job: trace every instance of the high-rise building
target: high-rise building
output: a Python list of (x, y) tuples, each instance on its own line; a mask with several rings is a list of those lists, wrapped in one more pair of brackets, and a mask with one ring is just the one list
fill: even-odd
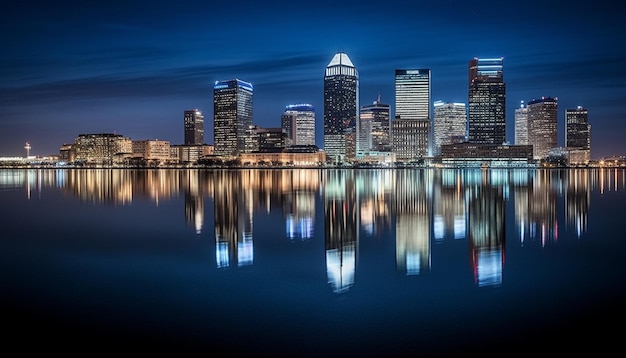
[(287, 134), (286, 146), (311, 145), (315, 145), (315, 110), (313, 105), (307, 104), (295, 104), (286, 106), (285, 110), (281, 117), (281, 129)]
[(557, 118), (558, 98), (543, 97), (540, 99), (534, 99), (528, 103), (528, 136), (529, 144), (533, 145), (533, 158), (539, 160), (547, 158), (549, 154), (550, 150), (557, 147)]
[(429, 143), (431, 111), (431, 82), (430, 69), (395, 69), (395, 117), (391, 125), (392, 136), (392, 150), (395, 154), (398, 161), (414, 161), (422, 159), (430, 154)]
[(591, 141), (591, 126), (588, 122), (588, 110), (578, 105), (576, 109), (566, 109), (565, 113), (566, 121), (566, 127), (565, 138), (566, 146), (570, 153), (570, 164), (586, 164), (590, 161)]
[(358, 72), (346, 53), (337, 52), (326, 67), (324, 79), (324, 149), (326, 153), (327, 161), (337, 163), (344, 162), (350, 154), (355, 152), (354, 148), (348, 148), (354, 141), (349, 139), (354, 137), (358, 115), (359, 103), (359, 87)]
[(489, 144), (500, 145), (506, 142), (506, 88), (503, 77), (503, 58), (474, 58), (469, 63), (469, 85), (468, 108), (468, 142), (478, 144)]
[(382, 103), (379, 95), (376, 101), (369, 105), (362, 106), (359, 115), (359, 133), (357, 141), (357, 145), (360, 151), (365, 152), (369, 151), (386, 152), (391, 151), (390, 138), (390, 105)]
[(433, 128), (433, 155), (441, 155), (441, 145), (446, 144), (461, 143), (466, 140), (467, 112), (465, 103), (435, 101), (433, 105), (434, 109)]
[(246, 152), (246, 133), (250, 133), (250, 129), (253, 125), (253, 84), (237, 79), (222, 81), (216, 81), (214, 84), (214, 154), (224, 156), (232, 156)]
[(204, 144), (204, 118), (201, 112), (197, 109), (193, 109), (189, 110), (184, 110), (184, 145), (200, 145)]
[(528, 109), (523, 100), (519, 105), (521, 106), (515, 109), (515, 134), (514, 145), (529, 145), (528, 136)]

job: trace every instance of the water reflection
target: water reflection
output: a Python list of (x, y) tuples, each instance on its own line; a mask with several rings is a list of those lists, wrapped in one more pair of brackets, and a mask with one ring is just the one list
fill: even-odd
[[(283, 224), (275, 234), (293, 242), (322, 240), (322, 233), (315, 231), (317, 219), (323, 221), (326, 276), (332, 292), (344, 293), (356, 284), (361, 240), (395, 240), (395, 269), (400, 275), (417, 276), (431, 271), (439, 263), (433, 253), (433, 245), (466, 240), (470, 271), (477, 286), (503, 286), (507, 245), (524, 247), (556, 245), (564, 233), (580, 239), (586, 232), (592, 191), (607, 192), (625, 189), (624, 169), (558, 169), (465, 170), (447, 169), (392, 170), (293, 169), (289, 170), (211, 170), (189, 169), (162, 170), (65, 169), (0, 170), (0, 188), (25, 188), (26, 200), (37, 200), (45, 187), (58, 188), (86, 203), (125, 206), (140, 198), (147, 199), (156, 206), (167, 200), (183, 198), (186, 224), (199, 236), (215, 238), (215, 266), (221, 269), (254, 265), (254, 241), (265, 238), (254, 238), (255, 214), (268, 213), (281, 215)], [(207, 220), (214, 220), (214, 232), (207, 232)], [(507, 222), (515, 224), (515, 230), (506, 230)], [(506, 239), (507, 232), (514, 232), (516, 236)], [(205, 217), (211, 211), (214, 217)]]

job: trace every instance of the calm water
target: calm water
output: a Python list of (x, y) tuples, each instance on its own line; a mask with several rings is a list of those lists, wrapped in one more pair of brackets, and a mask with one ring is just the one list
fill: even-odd
[(626, 179), (624, 169), (554, 170), (217, 170), (1, 169), (0, 173), (2, 296), (5, 346), (84, 354), (103, 352), (238, 354), (276, 353), (282, 356), (433, 354), (576, 352), (584, 348), (610, 353), (623, 333), (626, 274), (626, 239), (622, 225), (626, 219)]

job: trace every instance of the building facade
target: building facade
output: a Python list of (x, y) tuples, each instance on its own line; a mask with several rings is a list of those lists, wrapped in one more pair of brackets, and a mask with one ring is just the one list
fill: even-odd
[(285, 110), (281, 117), (281, 127), (287, 136), (285, 146), (300, 145), (315, 145), (315, 109), (313, 105), (309, 104), (296, 104), (286, 106)]
[(253, 84), (237, 79), (222, 81), (216, 81), (214, 84), (214, 150), (216, 155), (221, 156), (236, 156), (245, 151), (246, 139), (246, 133), (250, 133), (250, 128), (253, 124)]
[(120, 164), (132, 156), (132, 139), (113, 133), (98, 133), (96, 134), (79, 134), (74, 143), (75, 153), (75, 162), (84, 164), (99, 165), (106, 165)]
[(359, 106), (359, 79), (357, 70), (346, 53), (338, 52), (333, 57), (325, 69), (324, 84), (324, 148), (327, 160), (333, 163), (344, 163), (355, 150), (346, 146), (353, 146), (353, 140), (348, 141), (346, 136), (353, 137), (355, 132)]
[(283, 150), (286, 146), (287, 139), (287, 134), (280, 128), (266, 128), (258, 127), (256, 131), (256, 135), (258, 138), (258, 152), (278, 152)]
[(419, 160), (430, 155), (431, 103), (431, 74), (430, 69), (395, 69), (395, 116), (391, 128), (391, 138), (392, 149), (398, 161), (414, 161)]
[(588, 121), (588, 110), (580, 106), (574, 109), (566, 109), (565, 113), (566, 121), (566, 125), (565, 140), (567, 149), (576, 155), (570, 155), (570, 164), (586, 164), (590, 162), (591, 142), (591, 126)]
[(528, 109), (523, 100), (519, 105), (521, 106), (515, 109), (515, 128), (514, 143), (517, 145), (529, 145), (528, 136)]
[(546, 159), (550, 153), (550, 149), (557, 147), (557, 136), (558, 98), (546, 97), (539, 99), (534, 99), (528, 103), (528, 136), (529, 142), (533, 147), (533, 155), (534, 159), (539, 160)]
[(134, 158), (140, 158), (148, 161), (165, 162), (169, 161), (171, 159), (170, 152), (170, 142), (163, 140), (132, 140), (132, 150)]
[(467, 113), (467, 109), (465, 103), (451, 102), (435, 101), (433, 105), (434, 116), (433, 121), (433, 146), (432, 151), (433, 155), (440, 155), (442, 144), (461, 143), (466, 141)]
[(500, 145), (506, 142), (506, 88), (503, 77), (503, 58), (473, 58), (469, 63), (468, 120), (468, 141), (471, 143)]
[(391, 152), (390, 131), (391, 131), (390, 122), (390, 105), (382, 103), (379, 95), (376, 101), (369, 105), (362, 106), (359, 113), (359, 124), (358, 147), (360, 152)]
[(193, 109), (189, 110), (184, 110), (184, 144), (189, 145), (197, 145), (204, 144), (204, 117), (201, 112), (197, 109)]

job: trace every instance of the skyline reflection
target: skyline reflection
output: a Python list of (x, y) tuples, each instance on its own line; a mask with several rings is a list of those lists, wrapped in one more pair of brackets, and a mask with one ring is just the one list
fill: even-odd
[[(332, 292), (341, 294), (358, 285), (359, 253), (363, 240), (393, 239), (395, 246), (395, 268), (399, 275), (416, 276), (427, 274), (445, 261), (435, 255), (434, 245), (467, 240), (468, 269), (478, 287), (503, 285), (507, 246), (544, 247), (558, 244), (564, 233), (580, 239), (587, 231), (591, 191), (608, 192), (626, 188), (623, 169), (466, 169), (427, 169), (405, 170), (371, 169), (289, 169), (211, 170), (189, 169), (144, 170), (94, 169), (20, 169), (0, 171), (0, 187), (25, 188), (27, 201), (41, 198), (43, 187), (58, 188), (88, 204), (126, 206), (140, 199), (146, 199), (155, 206), (176, 198), (183, 198), (185, 224), (200, 237), (215, 241), (215, 266), (221, 269), (255, 265), (255, 241), (268, 238), (255, 236), (255, 216), (266, 213), (281, 216), (282, 226), (274, 229), (275, 235), (294, 242), (318, 241), (322, 234), (315, 229), (323, 225), (326, 276)], [(508, 217), (512, 217), (517, 237), (506, 239)]]

